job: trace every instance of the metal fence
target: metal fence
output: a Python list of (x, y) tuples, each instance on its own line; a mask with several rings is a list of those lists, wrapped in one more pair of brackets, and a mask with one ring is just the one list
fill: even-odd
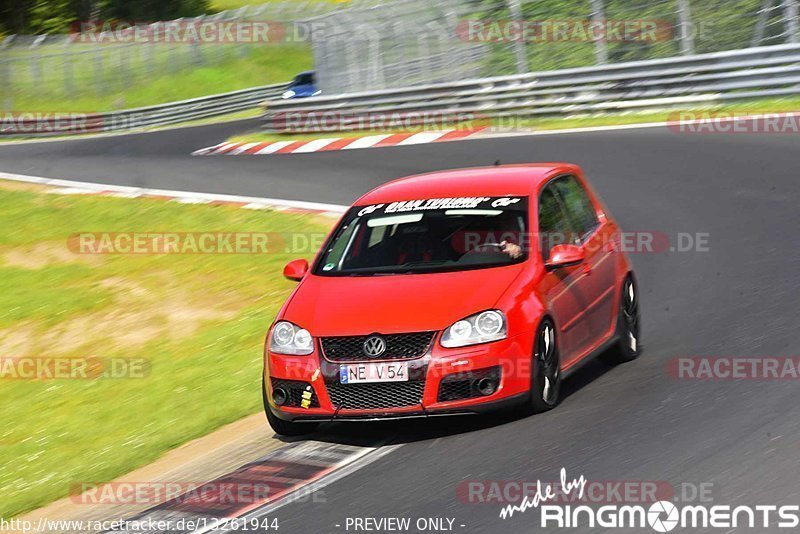
[(317, 126), (342, 130), (355, 129), (378, 122), (384, 124), (437, 123), (493, 119), (493, 124), (512, 126), (518, 122), (512, 119), (650, 110), (674, 107), (704, 107), (732, 101), (800, 94), (800, 43), (697, 55), (568, 69), (411, 87), (316, 97), (300, 101), (280, 101), (272, 103), (263, 119), (264, 129), (272, 131), (285, 131), (290, 124), (293, 131), (308, 131)]
[[(352, 0), (347, 3), (328, 2), (316, 0), (290, 0), (240, 8), (200, 17), (153, 23), (139, 28), (155, 35), (168, 32), (169, 28), (218, 23), (265, 22), (280, 30), (281, 41), (266, 43), (251, 39), (234, 40), (223, 42), (168, 42), (151, 39), (140, 40), (120, 38), (119, 25), (109, 32), (103, 22), (95, 23), (96, 30), (87, 35), (79, 34), (93, 23), (78, 24), (70, 34), (0, 36), (0, 109), (19, 109), (21, 101), (30, 109), (30, 103), (48, 100), (62, 101), (81, 97), (114, 96), (114, 108), (126, 108), (126, 94), (162, 76), (215, 66), (259, 53), (270, 55), (263, 61), (278, 63), (282, 57), (286, 63), (295, 57), (304, 64), (310, 60), (310, 42), (301, 35), (287, 35), (294, 31), (294, 23), (300, 19), (354, 6), (372, 5), (377, 0)], [(282, 71), (274, 75), (282, 82), (290, 73)], [(292, 70), (291, 64), (283, 69)]]
[(21, 113), (7, 116), (0, 111), (0, 137), (46, 137), (64, 135), (119, 132), (148, 127), (161, 126), (208, 118), (256, 108), (266, 100), (276, 99), (289, 85), (285, 83), (253, 88), (164, 104), (104, 113)]
[(557, 69), (662, 58), (798, 42), (798, 0), (388, 0), (378, 8), (356, 7), (310, 18), (323, 29), (313, 34), (315, 66), (325, 93), (340, 93)]

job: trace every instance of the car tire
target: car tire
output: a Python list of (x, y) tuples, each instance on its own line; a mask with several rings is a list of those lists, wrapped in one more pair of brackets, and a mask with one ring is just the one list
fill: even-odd
[(553, 323), (549, 318), (544, 318), (538, 327), (534, 341), (530, 396), (527, 410), (531, 413), (541, 413), (550, 410), (556, 406), (560, 399), (561, 375), (560, 360), (555, 327)]
[(601, 355), (601, 360), (610, 365), (615, 365), (632, 361), (639, 357), (642, 349), (641, 342), (641, 329), (639, 307), (639, 291), (634, 276), (630, 273), (626, 278), (622, 288), (617, 321), (617, 342), (607, 351)]
[(272, 413), (268, 400), (266, 392), (266, 385), (262, 376), (262, 399), (267, 420), (270, 426), (276, 434), (289, 437), (294, 436), (302, 436), (313, 432), (317, 427), (318, 423), (296, 423), (284, 420), (279, 418)]

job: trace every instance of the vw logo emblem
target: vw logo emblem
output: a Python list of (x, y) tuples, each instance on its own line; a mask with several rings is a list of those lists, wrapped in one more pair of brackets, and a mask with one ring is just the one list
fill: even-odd
[(384, 353), (386, 349), (386, 342), (382, 337), (378, 336), (372, 336), (367, 338), (363, 345), (363, 350), (366, 355), (370, 357), (378, 357)]

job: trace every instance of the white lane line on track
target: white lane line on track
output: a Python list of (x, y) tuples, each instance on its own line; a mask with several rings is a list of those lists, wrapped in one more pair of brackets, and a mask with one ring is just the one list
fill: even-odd
[(275, 208), (284, 208), (308, 210), (341, 214), (347, 210), (349, 206), (303, 201), (207, 193), (154, 189), (57, 179), (0, 172), (0, 179), (58, 187), (77, 189), (83, 189), (89, 192), (111, 192), (134, 198), (140, 196), (158, 196), (179, 199), (189, 199), (199, 201), (252, 204)]

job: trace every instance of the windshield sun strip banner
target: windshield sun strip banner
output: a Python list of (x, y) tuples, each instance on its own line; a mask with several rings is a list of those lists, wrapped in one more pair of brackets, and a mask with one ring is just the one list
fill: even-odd
[(467, 209), (486, 208), (505, 208), (515, 205), (527, 197), (491, 197), (481, 196), (479, 197), (457, 197), (435, 198), (412, 200), (375, 204), (359, 207), (358, 216), (362, 216), (375, 213), (382, 214), (404, 213), (435, 210)]

